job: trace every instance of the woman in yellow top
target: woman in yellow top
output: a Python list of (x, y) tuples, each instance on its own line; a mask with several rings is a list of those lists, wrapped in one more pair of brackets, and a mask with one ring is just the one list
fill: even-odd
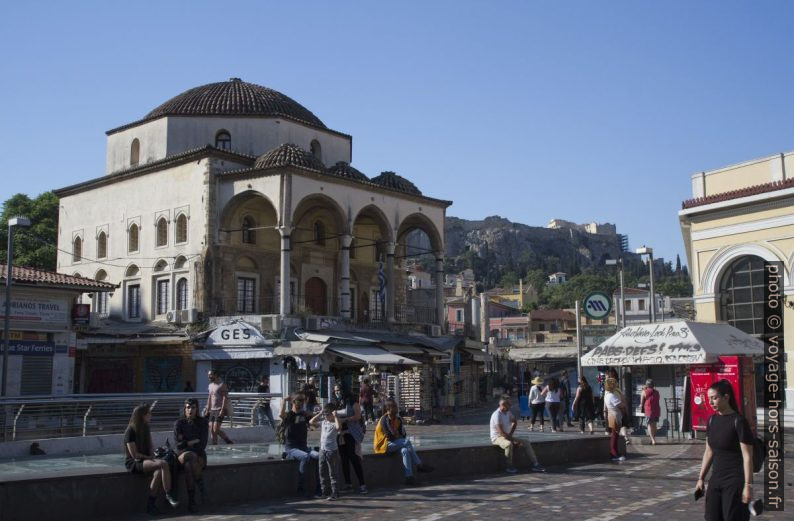
[(392, 398), (387, 398), (385, 404), (386, 413), (381, 418), (377, 424), (374, 436), (374, 452), (380, 454), (391, 453), (400, 451), (403, 463), (406, 485), (411, 486), (417, 484), (413, 475), (413, 465), (415, 464), (419, 472), (432, 472), (434, 468), (423, 464), (411, 443), (407, 438), (402, 419), (399, 415), (396, 401)]

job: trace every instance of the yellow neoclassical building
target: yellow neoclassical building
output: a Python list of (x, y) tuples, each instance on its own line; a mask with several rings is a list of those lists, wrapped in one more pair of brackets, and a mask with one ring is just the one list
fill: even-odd
[[(791, 353), (794, 348), (794, 286), (792, 282), (794, 263), (794, 151), (692, 175), (692, 199), (683, 202), (679, 218), (693, 284), (697, 320), (704, 322), (727, 322), (748, 333), (761, 337), (764, 333), (764, 278), (764, 261), (780, 261), (784, 267), (784, 341)], [(786, 416), (794, 421), (794, 389), (792, 379), (786, 379)], [(788, 356), (784, 374), (794, 375), (794, 357)], [(761, 383), (756, 381), (759, 392)]]

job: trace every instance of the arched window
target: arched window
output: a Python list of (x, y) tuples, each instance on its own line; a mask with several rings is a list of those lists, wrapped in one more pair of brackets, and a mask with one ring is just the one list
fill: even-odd
[(247, 244), (256, 244), (256, 231), (252, 228), (255, 228), (255, 224), (252, 218), (246, 215), (243, 219), (241, 228), (242, 232), (242, 243)]
[(314, 224), (314, 241), (316, 245), (324, 246), (326, 237), (324, 224), (320, 221), (316, 221)]
[(726, 269), (720, 281), (719, 289), (720, 307), (720, 320), (726, 321), (731, 325), (749, 334), (756, 335), (762, 335), (764, 331), (764, 260), (757, 256), (743, 256), (732, 262)]
[(186, 264), (186, 258), (183, 256), (179, 256), (175, 259), (174, 264), (174, 268), (175, 270), (184, 268)]
[(167, 245), (168, 231), (168, 225), (167, 221), (163, 216), (157, 222), (156, 246), (163, 246)]
[(74, 237), (73, 246), (73, 262), (80, 262), (82, 255), (82, 240), (80, 236)]
[(137, 224), (134, 223), (130, 225), (128, 232), (128, 253), (137, 252), (139, 249), (139, 229)]
[(322, 161), (322, 151), (320, 143), (316, 140), (312, 140), (311, 144), (310, 145), (310, 150), (311, 154), (319, 160)]
[(140, 148), (140, 141), (136, 138), (131, 142), (130, 153), (130, 166), (136, 166), (139, 164)]
[(155, 265), (152, 271), (159, 272), (167, 270), (167, 262), (164, 260), (159, 260)]
[(107, 236), (105, 232), (101, 231), (97, 239), (97, 258), (102, 259), (107, 257)]
[(187, 242), (187, 216), (181, 213), (177, 219), (176, 226), (176, 243), (183, 243)]
[[(105, 291), (97, 291), (95, 294), (95, 311), (100, 315), (107, 315), (109, 306), (108, 305), (108, 293)], [(102, 282), (107, 280), (107, 273), (103, 270), (100, 269), (95, 276), (95, 280)]]
[(183, 310), (188, 308), (188, 282), (186, 278), (181, 278), (177, 281), (176, 290), (177, 291), (176, 298), (176, 310)]
[(220, 130), (216, 133), (215, 140), (215, 147), (220, 149), (227, 150), (231, 150), (231, 136), (229, 132), (225, 130)]
[(134, 264), (133, 264), (129, 266), (125, 272), (125, 277), (134, 277), (138, 275), (139, 273), (139, 268)]

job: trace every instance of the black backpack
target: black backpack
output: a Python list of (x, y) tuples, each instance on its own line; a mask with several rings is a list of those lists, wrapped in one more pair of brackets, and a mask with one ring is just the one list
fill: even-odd
[[(766, 449), (764, 441), (760, 437), (755, 436), (752, 443), (753, 453), (753, 472), (756, 473), (762, 469), (766, 453)], [(740, 415), (737, 413), (734, 424), (734, 429), (737, 430)], [(709, 417), (708, 428), (711, 429), (711, 422), (714, 415)]]

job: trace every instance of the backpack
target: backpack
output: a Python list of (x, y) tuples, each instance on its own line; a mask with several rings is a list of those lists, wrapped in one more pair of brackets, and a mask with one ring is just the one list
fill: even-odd
[[(757, 436), (755, 436), (752, 443), (753, 455), (753, 472), (756, 473), (762, 469), (766, 453), (766, 449), (764, 441)], [(737, 430), (740, 415), (738, 413), (734, 423), (734, 429)], [(709, 430), (711, 427), (711, 422), (714, 415), (709, 417), (708, 426)]]

